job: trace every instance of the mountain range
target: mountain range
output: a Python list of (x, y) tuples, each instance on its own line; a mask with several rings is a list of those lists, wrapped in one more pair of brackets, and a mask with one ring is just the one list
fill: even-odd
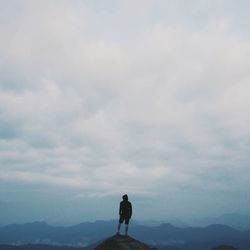
[[(204, 227), (185, 227), (187, 228), (176, 227), (167, 223), (156, 226), (146, 226), (134, 224), (131, 224), (129, 232), (133, 237), (150, 245), (155, 246), (162, 250), (170, 249), (207, 250), (211, 249), (216, 246), (223, 244), (232, 245), (241, 250), (250, 250), (250, 230), (241, 231), (228, 226), (216, 224)], [(98, 221), (93, 223), (87, 222), (68, 227), (51, 226), (43, 222), (38, 222), (22, 224), (14, 224), (0, 227), (0, 244), (16, 245), (31, 244), (44, 244), (58, 246), (71, 246), (89, 249), (93, 249), (92, 244), (97, 244), (101, 240), (115, 233), (116, 221)]]
[(206, 225), (215, 224), (220, 224), (227, 225), (240, 230), (246, 230), (250, 229), (250, 214), (245, 214), (231, 213), (227, 213), (229, 214), (225, 214), (215, 217), (209, 217), (198, 220), (197, 223), (199, 225)]

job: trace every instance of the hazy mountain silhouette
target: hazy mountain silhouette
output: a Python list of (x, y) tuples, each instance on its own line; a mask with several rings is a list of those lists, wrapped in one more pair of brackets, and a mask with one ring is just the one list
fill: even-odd
[[(75, 247), (61, 246), (46, 245), (40, 244), (29, 244), (27, 245), (14, 246), (12, 245), (0, 245), (0, 250), (77, 250), (80, 249)], [(85, 248), (81, 248), (81, 250), (85, 250)]]
[(211, 249), (214, 250), (237, 250), (237, 249), (231, 246), (230, 246), (223, 245), (219, 246), (215, 248)]
[[(105, 240), (99, 244), (92, 245), (87, 247), (76, 247), (62, 246), (58, 246), (39, 244), (32, 244), (15, 246), (11, 245), (0, 245), (0, 250), (81, 250), (136, 250), (185, 250), (189, 249), (190, 250), (195, 249), (206, 250), (210, 250), (206, 246), (199, 246), (199, 244), (195, 246), (190, 246), (184, 245), (183, 247), (169, 246), (164, 246), (156, 247), (148, 246), (144, 243), (134, 239), (130, 237), (118, 236), (114, 236)], [(231, 246), (222, 245), (212, 249), (211, 250), (239, 250)]]
[(226, 225), (242, 230), (246, 230), (250, 229), (250, 214), (243, 214), (231, 213), (227, 213), (229, 214), (224, 214), (220, 216), (216, 217), (212, 217), (204, 218), (199, 221), (199, 224), (203, 225), (216, 224), (222, 224)]
[(91, 223), (87, 222), (72, 226), (67, 227), (51, 226), (43, 222), (39, 222), (20, 224), (13, 224), (1, 227), (0, 228), (0, 244), (13, 244), (11, 243), (24, 244), (33, 243), (37, 244), (41, 243), (50, 244), (58, 244), (65, 245), (69, 244), (76, 245), (85, 245), (93, 243), (101, 239), (113, 234), (114, 230), (114, 226), (116, 222), (112, 221), (96, 221), (98, 222)]
[[(200, 250), (209, 250), (222, 244), (235, 246), (237, 249), (244, 250), (250, 250), (250, 231), (240, 231), (224, 225), (212, 225), (205, 227), (197, 227), (181, 228), (173, 226), (170, 224), (160, 224), (162, 225), (152, 227), (132, 224), (129, 232), (131, 236), (149, 245), (155, 246), (161, 250), (177, 249)], [(69, 227), (54, 227), (42, 222), (29, 223), (20, 225), (11, 225), (0, 227), (0, 244), (27, 244), (31, 243), (36, 244), (64, 245), (83, 246), (94, 244), (88, 249), (93, 249), (100, 240), (104, 239), (114, 234), (116, 221), (99, 221), (92, 223), (83, 223)]]

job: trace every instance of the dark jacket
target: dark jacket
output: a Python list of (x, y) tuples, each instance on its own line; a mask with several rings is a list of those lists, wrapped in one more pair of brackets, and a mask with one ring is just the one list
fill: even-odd
[(130, 202), (125, 200), (124, 200), (120, 202), (119, 215), (122, 216), (126, 217), (127, 218), (131, 218), (132, 214), (132, 206)]

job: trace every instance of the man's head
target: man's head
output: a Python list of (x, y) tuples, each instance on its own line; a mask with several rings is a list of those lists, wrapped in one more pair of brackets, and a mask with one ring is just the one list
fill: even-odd
[(126, 194), (122, 196), (122, 197), (124, 201), (128, 201), (128, 195)]

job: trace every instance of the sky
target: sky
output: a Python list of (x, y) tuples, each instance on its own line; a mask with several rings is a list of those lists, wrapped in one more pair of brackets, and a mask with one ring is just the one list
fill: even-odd
[(248, 213), (250, 206), (250, 165), (250, 19), (249, 14), (250, 2), (245, 0), (75, 0), (0, 0), (0, 224), (40, 221), (57, 224), (71, 224), (86, 221), (117, 219), (119, 203), (123, 194), (127, 193), (134, 209), (133, 220), (167, 220), (171, 218), (194, 218), (218, 215), (225, 213)]

